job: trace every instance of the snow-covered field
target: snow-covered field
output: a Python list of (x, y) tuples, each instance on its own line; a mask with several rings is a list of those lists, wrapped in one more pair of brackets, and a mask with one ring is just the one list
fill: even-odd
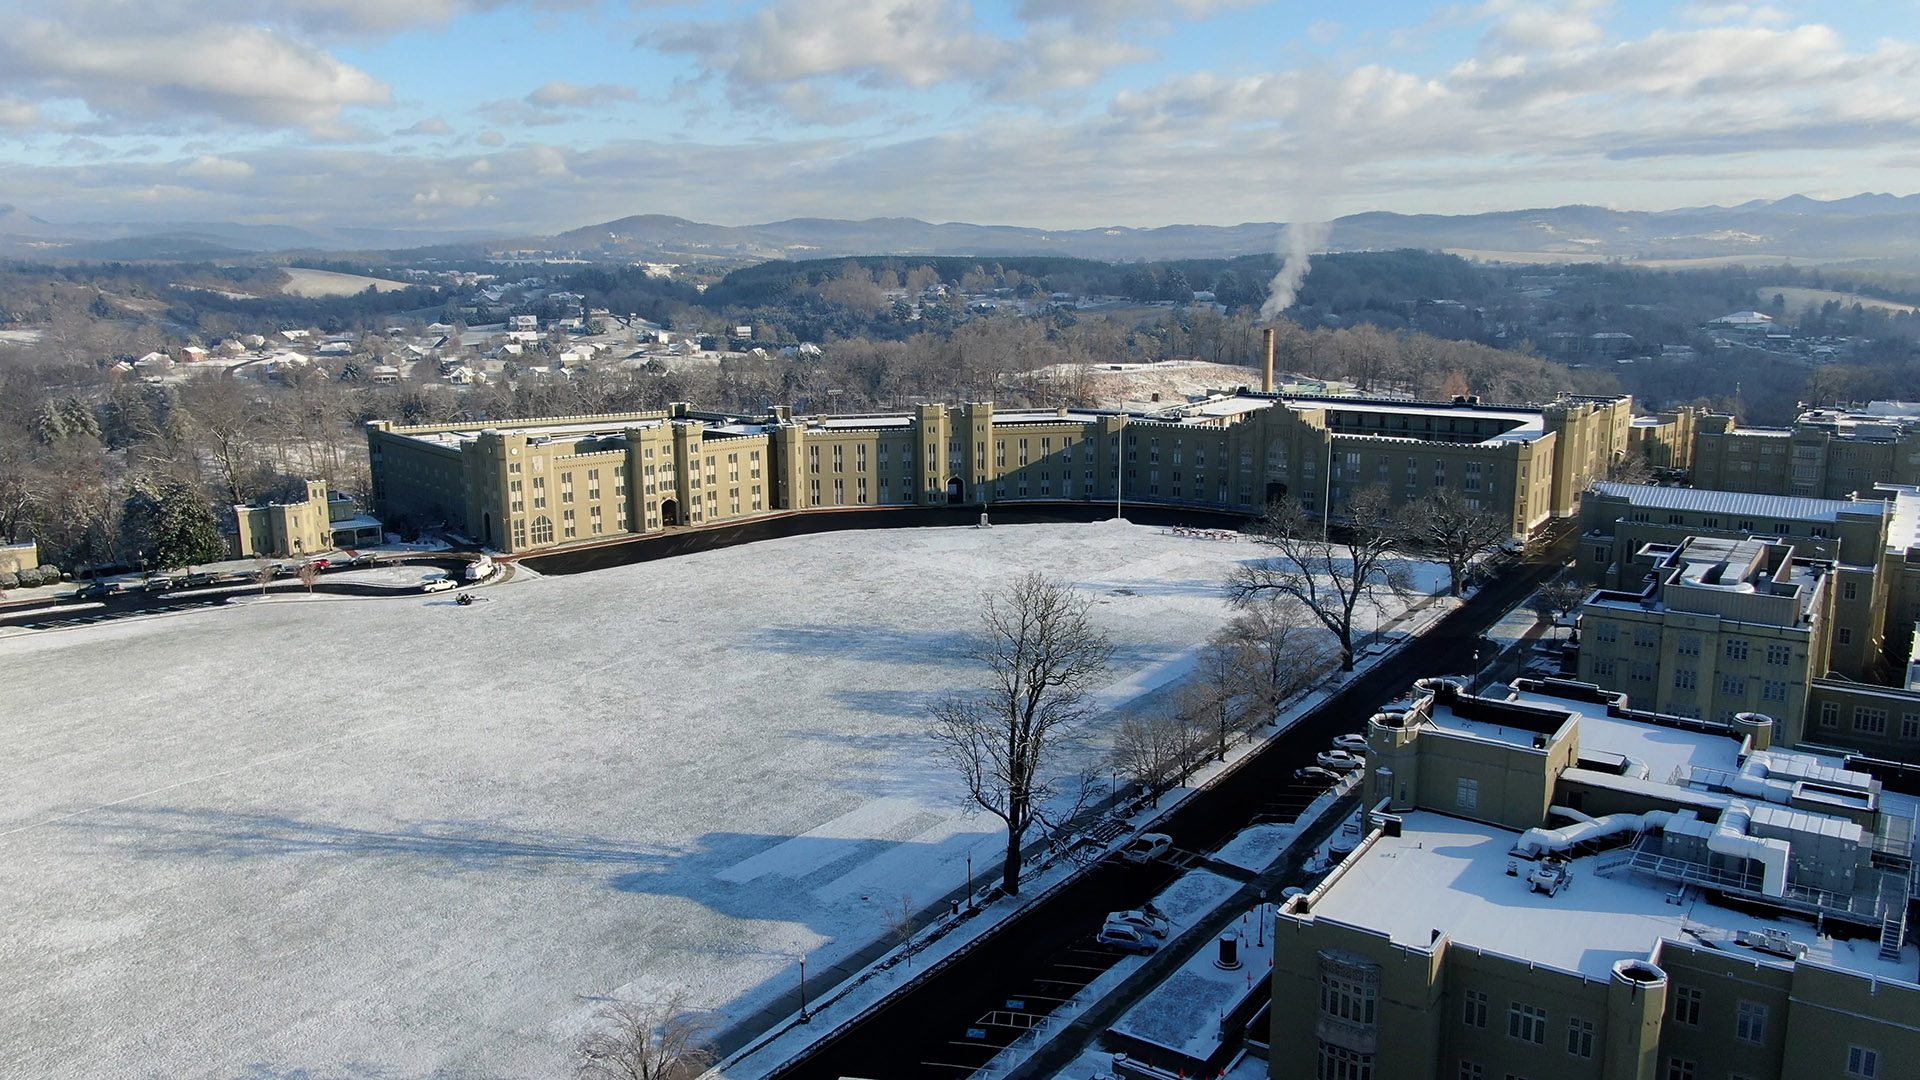
[(960, 813), (955, 784), (928, 755), (923, 705), (972, 675), (956, 654), (980, 590), (1039, 567), (1085, 588), (1119, 650), (1112, 704), (1183, 674), (1185, 656), (1227, 616), (1216, 585), (1254, 546), (1200, 542), (1145, 528), (1100, 524), (839, 533), (774, 541), (573, 577), (533, 578), (486, 590), (491, 602), (462, 610), (445, 594), (354, 602), (281, 601), (0, 639), (9, 684), (0, 709), (0, 1005), (0, 1074), (42, 1077), (539, 1077), (559, 1074), (566, 1049), (602, 995), (657, 1001), (679, 987), (726, 1022), (792, 991), (803, 952), (812, 978), (883, 932), (882, 908), (905, 894), (924, 904), (962, 882), (967, 854), (984, 880), (997, 842), (992, 822)]

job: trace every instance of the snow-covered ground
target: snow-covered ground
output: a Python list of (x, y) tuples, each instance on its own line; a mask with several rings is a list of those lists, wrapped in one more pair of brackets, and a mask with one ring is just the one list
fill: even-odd
[(984, 881), (998, 841), (992, 822), (960, 812), (956, 784), (927, 753), (925, 702), (972, 677), (956, 654), (980, 591), (1034, 567), (1080, 584), (1118, 647), (1113, 705), (1184, 673), (1191, 650), (1227, 617), (1217, 584), (1252, 545), (1196, 542), (1151, 529), (1099, 524), (839, 533), (767, 542), (579, 576), (518, 579), (464, 610), (444, 595), (349, 603), (267, 603), (0, 639), (0, 663), (13, 673), (0, 712), (0, 770), (9, 794), (0, 810), (0, 1073), (37, 1076), (552, 1076), (600, 996), (656, 1001), (680, 987), (725, 1023), (792, 991), (802, 952), (814, 977), (884, 931), (883, 908), (906, 894), (925, 904), (962, 882), (967, 855)]

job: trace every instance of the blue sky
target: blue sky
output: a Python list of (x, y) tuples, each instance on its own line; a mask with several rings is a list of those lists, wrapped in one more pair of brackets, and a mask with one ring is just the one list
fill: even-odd
[(332, 0), (17, 0), (0, 59), (0, 199), (51, 220), (209, 220), (544, 231), (648, 212), (738, 224), (793, 216), (898, 216), (1067, 227), (1325, 218), (1368, 209), (1447, 213), (1583, 202), (1644, 209), (1784, 196), (1920, 191), (1920, 7), (1909, 0), (1856, 0), (1846, 4), (1503, 0), (1451, 4), (1258, 2), (1251, 0)]

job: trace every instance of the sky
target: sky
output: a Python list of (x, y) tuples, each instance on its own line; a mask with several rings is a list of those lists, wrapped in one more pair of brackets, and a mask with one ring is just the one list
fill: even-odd
[(1326, 219), (1363, 210), (1458, 213), (1579, 203), (1648, 210), (1786, 196), (1920, 191), (1920, 4), (1907, 0), (1650, 3), (1633, 0), (1494, 0), (1460, 3), (1205, 0), (6, 0), (8, 31), (0, 37), (0, 201), (52, 221), (208, 221), (539, 233), (648, 212), (732, 225), (796, 217), (901, 217), (1065, 228)]

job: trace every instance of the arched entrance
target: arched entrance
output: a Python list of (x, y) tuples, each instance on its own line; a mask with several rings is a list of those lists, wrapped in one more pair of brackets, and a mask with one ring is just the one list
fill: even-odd
[(679, 513), (677, 500), (669, 499), (663, 501), (661, 505), (661, 518), (664, 526), (671, 527), (680, 525)]
[(951, 504), (965, 503), (965, 484), (958, 476), (949, 479), (947, 487), (947, 501)]
[(1270, 482), (1265, 485), (1265, 502), (1269, 504), (1284, 501), (1289, 493), (1286, 483)]

